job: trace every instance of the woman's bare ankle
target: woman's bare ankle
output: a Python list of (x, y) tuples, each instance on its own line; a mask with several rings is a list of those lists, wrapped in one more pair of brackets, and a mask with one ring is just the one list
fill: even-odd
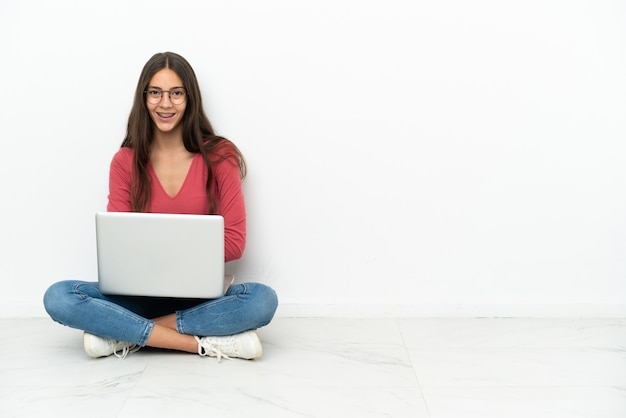
[(175, 330), (163, 325), (156, 323), (153, 328), (151, 333), (146, 343), (146, 345), (151, 347), (169, 349), (193, 353), (198, 353), (198, 344), (194, 336), (179, 333)]
[(176, 323), (176, 315), (177, 314), (174, 313), (152, 319), (155, 323), (173, 330), (177, 330)]

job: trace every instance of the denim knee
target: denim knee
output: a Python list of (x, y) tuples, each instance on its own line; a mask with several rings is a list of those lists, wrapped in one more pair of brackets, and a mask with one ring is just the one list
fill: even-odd
[(43, 299), (44, 307), (46, 311), (52, 319), (58, 322), (64, 323), (65, 316), (70, 314), (70, 310), (68, 308), (70, 295), (72, 294), (72, 281), (61, 281), (50, 286), (45, 293)]
[(259, 327), (269, 324), (273, 318), (278, 306), (278, 300), (276, 292), (270, 287), (266, 285), (258, 283), (246, 283), (250, 293), (255, 295), (255, 299), (256, 303), (253, 309), (257, 316), (257, 320), (259, 324)]

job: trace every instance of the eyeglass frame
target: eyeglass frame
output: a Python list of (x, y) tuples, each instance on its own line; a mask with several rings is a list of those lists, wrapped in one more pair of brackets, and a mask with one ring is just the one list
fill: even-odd
[[(173, 89), (169, 90), (163, 90), (159, 88), (153, 88), (149, 88), (143, 92), (145, 96), (147, 101), (151, 104), (159, 104), (163, 99), (163, 93), (168, 93), (169, 98), (172, 103), (177, 105), (181, 104), (185, 102), (187, 98), (187, 90), (183, 87), (177, 87)], [(172, 99), (171, 92), (174, 91), (180, 91), (182, 90), (184, 94), (183, 100), (179, 103), (175, 103)], [(159, 100), (155, 102), (151, 102), (148, 95), (149, 91), (156, 91), (160, 92)]]

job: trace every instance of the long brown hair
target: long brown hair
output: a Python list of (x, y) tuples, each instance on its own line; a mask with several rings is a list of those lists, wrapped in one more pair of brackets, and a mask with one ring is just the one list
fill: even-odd
[(208, 171), (206, 190), (209, 202), (210, 213), (214, 213), (216, 209), (215, 199), (211, 191), (211, 186), (213, 179), (213, 163), (229, 159), (238, 166), (241, 179), (246, 177), (246, 165), (242, 153), (231, 141), (216, 135), (204, 111), (199, 87), (195, 73), (189, 63), (180, 55), (170, 52), (156, 53), (145, 65), (140, 75), (135, 93), (133, 105), (129, 116), (126, 135), (121, 146), (131, 148), (135, 151), (131, 187), (131, 209), (136, 212), (149, 212), (150, 200), (150, 180), (147, 168), (150, 157), (150, 151), (153, 138), (154, 125), (147, 109), (145, 92), (154, 74), (165, 68), (172, 70), (181, 78), (186, 91), (186, 108), (182, 120), (183, 143), (187, 151), (202, 155)]

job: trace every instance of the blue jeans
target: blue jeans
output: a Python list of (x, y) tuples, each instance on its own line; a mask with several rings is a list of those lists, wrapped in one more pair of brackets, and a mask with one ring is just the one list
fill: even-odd
[(152, 318), (175, 313), (178, 333), (200, 336), (219, 336), (235, 334), (267, 325), (272, 319), (278, 304), (276, 293), (270, 287), (256, 283), (232, 284), (224, 297), (208, 300), (194, 299), (114, 296), (103, 295), (100, 291), (97, 283), (71, 280), (54, 283), (44, 294), (44, 307), (53, 320), (64, 325), (86, 331), (94, 335), (144, 346), (155, 324)]

